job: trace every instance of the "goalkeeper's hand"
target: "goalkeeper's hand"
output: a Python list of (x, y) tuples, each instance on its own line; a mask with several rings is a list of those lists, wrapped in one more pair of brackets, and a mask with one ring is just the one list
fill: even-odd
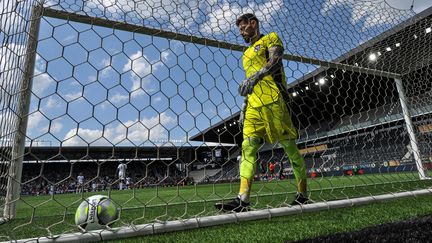
[(266, 67), (264, 67), (249, 77), (240, 84), (239, 89), (239, 93), (243, 96), (247, 96), (247, 95), (252, 93), (253, 91), (254, 86), (265, 76), (269, 74), (269, 69)]
[(258, 83), (259, 79), (259, 73), (255, 73), (248, 78), (242, 81), (242, 82), (239, 87), (239, 92), (241, 96), (247, 96), (247, 95), (252, 93), (253, 91), (254, 86)]

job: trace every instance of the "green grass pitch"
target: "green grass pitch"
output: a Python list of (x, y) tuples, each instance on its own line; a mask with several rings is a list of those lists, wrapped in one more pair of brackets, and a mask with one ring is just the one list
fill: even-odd
[[(34, 196), (22, 196), (19, 201), (17, 212), (17, 218), (5, 224), (0, 225), (0, 240), (29, 238), (79, 231), (73, 221), (76, 208), (83, 199), (95, 194), (109, 195), (118, 205), (121, 210), (119, 221), (115, 223), (114, 227), (123, 226), (133, 224), (139, 224), (206, 216), (218, 214), (213, 206), (214, 202), (222, 199), (229, 199), (235, 197), (238, 191), (238, 183), (218, 183), (212, 184), (171, 187), (159, 187), (130, 190), (97, 192), (93, 193)], [(278, 241), (308, 238), (326, 233), (350, 230), (376, 223), (386, 222), (406, 217), (431, 213), (430, 204), (429, 208), (420, 201), (409, 198), (397, 200), (393, 205), (397, 207), (390, 212), (386, 212), (385, 203), (373, 204), (364, 206), (296, 215), (277, 218), (270, 220), (263, 220), (174, 233), (170, 233), (154, 236), (145, 236), (139, 240), (148, 239), (155, 241), (179, 241), (181, 237), (189, 237), (190, 241), (204, 239), (212, 232), (220, 237), (227, 237), (218, 231), (230, 231), (237, 230), (251, 233), (254, 229), (259, 230), (272, 225), (277, 228), (288, 224), (290, 229), (279, 233), (284, 237)], [(349, 176), (315, 178), (308, 181), (312, 201), (324, 201), (351, 198), (429, 188), (432, 184), (431, 180), (419, 180), (417, 172), (403, 172)], [(284, 206), (292, 201), (295, 191), (294, 179), (277, 181), (258, 181), (253, 184), (252, 203), (255, 209)], [(348, 223), (336, 220), (338, 216), (352, 218), (345, 213), (353, 214), (353, 220)], [(403, 204), (412, 208), (411, 201), (420, 204), (416, 210), (403, 210)], [(316, 223), (330, 220), (331, 224), (326, 223), (325, 228), (317, 227)], [(354, 220), (356, 214), (362, 214), (361, 220)], [(243, 239), (238, 233), (232, 240)], [(285, 234), (293, 230), (297, 233)], [(307, 221), (313, 221), (316, 225), (306, 225), (313, 223)], [(265, 238), (261, 240), (266, 241), (273, 238)], [(397, 203), (407, 201), (411, 203)]]

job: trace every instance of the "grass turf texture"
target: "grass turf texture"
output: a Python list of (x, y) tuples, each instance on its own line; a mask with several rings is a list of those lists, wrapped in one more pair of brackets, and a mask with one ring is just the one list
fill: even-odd
[[(76, 232), (78, 227), (74, 226), (73, 218), (75, 211), (82, 199), (95, 194), (110, 194), (113, 200), (122, 208), (120, 220), (115, 223), (115, 227), (131, 224), (138, 224), (155, 222), (155, 219), (162, 221), (219, 214), (213, 207), (214, 202), (222, 198), (229, 199), (237, 195), (238, 183), (224, 183), (181, 187), (153, 188), (119, 191), (77, 194), (69, 194), (49, 196), (21, 196), (18, 206), (17, 219), (0, 226), (0, 240), (27, 238), (39, 236), (46, 236), (50, 233), (57, 234), (68, 232)], [(312, 200), (319, 201), (349, 198), (426, 188), (432, 185), (431, 181), (419, 181), (417, 173), (393, 173), (391, 174), (375, 174), (347, 177), (337, 177), (317, 178), (309, 181)], [(283, 206), (292, 201), (295, 190), (293, 179), (288, 180), (265, 182), (256, 182), (253, 187), (252, 205), (257, 209)], [(293, 225), (289, 227), (298, 230), (299, 239), (320, 235), (314, 230), (315, 234), (308, 234), (310, 226), (306, 227)], [(264, 228), (257, 222), (256, 231), (250, 231), (246, 228), (237, 230), (248, 232), (253, 236), (252, 232), (261, 232), (260, 228)], [(307, 216), (287, 216), (288, 222), (297, 221)], [(309, 220), (320, 222), (320, 217), (327, 217), (331, 218), (334, 216), (322, 216), (318, 215)], [(287, 224), (282, 217), (271, 222)], [(282, 240), (278, 235), (280, 233), (272, 232), (273, 237)], [(225, 230), (229, 232), (232, 227), (244, 227), (240, 226), (227, 226)], [(334, 222), (343, 220), (335, 215)], [(347, 209), (353, 212), (363, 207)], [(326, 227), (332, 224), (321, 221)], [(274, 227), (286, 228), (286, 226), (279, 225)], [(324, 232), (334, 232), (327, 228)], [(371, 218), (365, 222), (374, 222)], [(269, 224), (268, 220), (260, 224)], [(387, 217), (378, 217), (379, 220)], [(220, 237), (228, 235), (223, 233)], [(423, 209), (425, 213), (430, 211)]]
[[(431, 204), (432, 196), (422, 196), (414, 198), (413, 197), (374, 203), (360, 206), (300, 214), (274, 218), (269, 220), (259, 220), (198, 229), (160, 234), (127, 239), (116, 240), (115, 242), (129, 243), (136, 242), (177, 242), (181, 243), (202, 242), (288, 242), (315, 238), (343, 232), (354, 231), (376, 225), (418, 217), (432, 213), (432, 209)], [(329, 242), (342, 242), (335, 239)]]

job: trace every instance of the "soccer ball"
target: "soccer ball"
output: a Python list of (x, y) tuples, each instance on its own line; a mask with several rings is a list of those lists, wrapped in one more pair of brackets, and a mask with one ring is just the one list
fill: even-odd
[(75, 224), (87, 230), (103, 229), (106, 225), (111, 226), (118, 217), (118, 212), (117, 208), (111, 199), (106, 196), (102, 195), (95, 195), (88, 198), (80, 204), (76, 211), (75, 216)]

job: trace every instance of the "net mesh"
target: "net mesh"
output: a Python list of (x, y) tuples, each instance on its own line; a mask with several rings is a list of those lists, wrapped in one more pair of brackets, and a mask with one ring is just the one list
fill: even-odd
[(16, 189), (16, 184), (19, 180), (21, 172), (19, 166), (17, 167), (15, 162), (17, 158), (23, 156), (17, 154), (15, 150), (18, 140), (23, 140), (23, 133), (19, 126), (19, 121), (24, 117), (22, 108), (20, 104), (24, 90), (28, 90), (28, 83), (24, 82), (25, 76), (24, 68), (26, 65), (26, 48), (28, 44), (29, 36), (29, 29), (28, 23), (31, 18), (32, 11), (31, 7), (33, 3), (32, 1), (23, 2), (7, 1), (1, 1), (0, 5), (2, 9), (0, 17), (0, 38), (1, 42), (0, 53), (0, 133), (0, 200), (1, 204), (2, 216), (8, 217), (9, 213), (9, 209), (5, 207), (6, 197), (14, 194), (10, 191)]
[[(13, 204), (18, 208), (15, 219), (0, 226), (0, 235), (4, 240), (66, 233), (80, 230), (73, 221), (75, 210), (84, 199), (95, 194), (109, 195), (120, 209), (120, 216), (113, 226), (125, 226), (221, 214), (213, 206), (214, 202), (234, 198), (238, 192), (242, 133), (237, 123), (243, 99), (236, 90), (245, 76), (241, 61), (244, 44), (235, 24), (236, 17), (244, 13), (253, 11), (260, 20), (261, 33), (278, 32), (285, 47), (284, 66), (290, 100), (288, 104), (294, 125), (299, 131), (298, 146), (306, 161), (310, 199), (319, 202), (428, 188), (431, 184), (419, 173), (431, 168), (432, 154), (430, 142), (431, 118), (430, 46), (432, 22), (430, 8), (419, 14), (407, 6), (398, 9), (385, 1), (347, 1), (337, 0), (315, 1), (261, 1), (242, 3), (223, 1), (151, 1), (140, 2), (122, 0), (44, 1), (41, 16), (31, 16), (33, 1), (0, 1), (2, 10), (0, 17), (2, 46), (0, 50), (0, 156), (1, 160), (0, 201), (4, 209)], [(279, 145), (266, 143), (260, 147), (251, 200), (253, 209), (287, 206), (297, 192), (291, 163)], [(11, 201), (6, 200), (8, 181), (17, 180), (16, 173), (21, 173), (14, 165), (22, 160), (23, 166), (18, 195)], [(21, 145), (15, 141), (24, 117), (28, 119), (24, 154), (14, 154), (14, 147)], [(30, 30), (35, 24), (39, 31), (34, 66), (27, 57), (35, 54), (28, 51)], [(31, 92), (27, 96), (25, 78), (30, 69), (32, 78)], [(119, 176), (119, 164), (126, 164), (126, 174)], [(30, 97), (28, 110), (18, 107)], [(274, 170), (269, 169), (270, 162), (275, 164)], [(403, 83), (398, 87), (395, 78)]]

